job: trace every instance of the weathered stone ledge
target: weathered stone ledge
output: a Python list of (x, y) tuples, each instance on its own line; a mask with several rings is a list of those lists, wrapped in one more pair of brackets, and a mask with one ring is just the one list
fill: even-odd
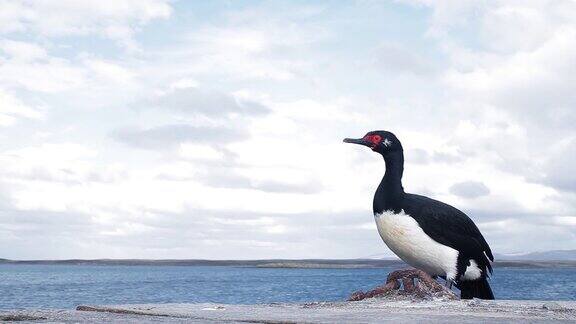
[(391, 300), (374, 298), (356, 302), (325, 302), (302, 304), (229, 305), (223, 304), (157, 304), (94, 306), (80, 306), (75, 310), (34, 310), (0, 311), (0, 320), (27, 322), (61, 322), (65, 323), (80, 322), (137, 322), (141, 323), (152, 322), (186, 322), (199, 323), (212, 322), (245, 323), (372, 323), (390, 322), (465, 323), (488, 322), (492, 323), (561, 322), (574, 322), (576, 318), (576, 302), (557, 301), (553, 302), (533, 301), (434, 300), (423, 301), (401, 300)]

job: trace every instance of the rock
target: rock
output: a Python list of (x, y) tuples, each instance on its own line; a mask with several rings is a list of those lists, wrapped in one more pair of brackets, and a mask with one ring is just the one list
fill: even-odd
[[(466, 323), (556, 323), (560, 322), (573, 323), (576, 316), (576, 302), (559, 301), (549, 302), (535, 301), (483, 300), (471, 307), (471, 301), (451, 300), (393, 300), (377, 298), (370, 298), (362, 301), (352, 302), (320, 302), (305, 304), (263, 304), (253, 305), (195, 304), (159, 304), (87, 306), (78, 307), (79, 310), (36, 310), (0, 311), (0, 319), (13, 321), (22, 320), (27, 321), (40, 320), (44, 322), (75, 323), (201, 323), (354, 323)], [(550, 309), (543, 310), (544, 305)]]
[(454, 300), (459, 298), (453, 292), (440, 284), (429, 275), (421, 270), (415, 269), (405, 269), (392, 272), (388, 276), (385, 285), (379, 286), (367, 292), (357, 291), (352, 294), (347, 301), (358, 301), (370, 298), (385, 298), (394, 300), (401, 299), (432, 299), (436, 298)]
[(16, 313), (18, 314), (12, 314), (0, 315), (0, 321), (14, 322), (17, 321), (28, 321), (45, 320), (48, 318), (40, 316), (35, 316), (24, 314), (20, 314)]

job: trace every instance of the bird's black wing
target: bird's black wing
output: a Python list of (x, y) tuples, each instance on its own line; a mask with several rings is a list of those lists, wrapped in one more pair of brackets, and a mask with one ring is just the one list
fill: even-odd
[(459, 251), (459, 258), (458, 263), (459, 273), (466, 268), (469, 259), (474, 259), (481, 269), (492, 272), (492, 268), (489, 261), (494, 261), (493, 255), (489, 246), (477, 227), (471, 219), (465, 214), (459, 210), (445, 203), (419, 195), (410, 194), (406, 194), (403, 200), (402, 206), (405, 213), (414, 218), (426, 234), (439, 243), (449, 246)]

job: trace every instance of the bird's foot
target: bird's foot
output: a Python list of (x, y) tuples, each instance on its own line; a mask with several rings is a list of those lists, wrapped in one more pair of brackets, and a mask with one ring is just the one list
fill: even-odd
[(389, 296), (393, 294), (408, 296), (412, 296), (420, 298), (437, 297), (442, 297), (450, 299), (457, 299), (456, 295), (450, 290), (444, 287), (422, 270), (414, 269), (405, 269), (395, 271), (389, 274), (385, 284), (367, 292), (358, 291), (353, 293), (348, 300), (351, 301), (358, 301), (368, 298)]

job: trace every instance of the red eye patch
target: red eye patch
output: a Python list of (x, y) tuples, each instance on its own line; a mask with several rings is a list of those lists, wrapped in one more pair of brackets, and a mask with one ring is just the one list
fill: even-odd
[(373, 151), (380, 143), (382, 139), (382, 137), (378, 135), (366, 135), (363, 139), (372, 143), (371, 149), (372, 147)]
[(364, 137), (365, 140), (373, 143), (375, 147), (377, 145), (381, 142), (382, 139), (381, 136), (377, 135), (368, 135)]

